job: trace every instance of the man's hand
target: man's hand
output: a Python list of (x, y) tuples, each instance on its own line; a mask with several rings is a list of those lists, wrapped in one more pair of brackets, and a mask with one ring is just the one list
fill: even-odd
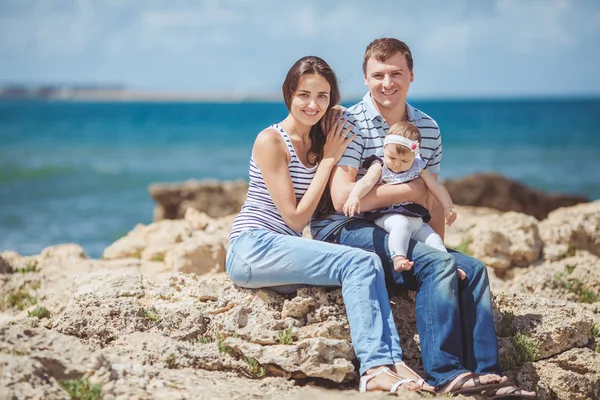
[(356, 214), (360, 213), (360, 200), (358, 197), (352, 196), (350, 197), (349, 197), (345, 204), (344, 203), (343, 210), (344, 214), (348, 217), (352, 217)]
[(411, 197), (411, 201), (424, 207), (427, 208), (427, 196), (429, 192), (425, 183), (422, 178), (417, 178), (407, 183), (412, 191)]
[(326, 135), (334, 125), (336, 121), (342, 118), (343, 112), (347, 109), (342, 106), (338, 105), (334, 105), (326, 113), (321, 120), (321, 128), (325, 135)]

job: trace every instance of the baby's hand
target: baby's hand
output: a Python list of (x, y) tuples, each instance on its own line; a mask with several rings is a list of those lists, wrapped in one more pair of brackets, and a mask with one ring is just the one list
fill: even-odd
[(444, 210), (446, 224), (449, 226), (456, 220), (457, 216), (457, 215), (456, 211), (454, 207), (449, 207)]
[(350, 196), (346, 202), (343, 207), (343, 211), (346, 216), (351, 217), (352, 217), (356, 214), (360, 213), (360, 199), (354, 196)]

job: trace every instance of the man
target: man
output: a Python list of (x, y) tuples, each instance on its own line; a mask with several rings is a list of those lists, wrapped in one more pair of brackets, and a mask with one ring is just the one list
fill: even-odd
[[(452, 250), (447, 254), (411, 240), (408, 257), (415, 264), (411, 270), (399, 272), (394, 270), (387, 244), (387, 232), (361, 217), (349, 219), (340, 212), (355, 182), (364, 175), (363, 161), (373, 154), (383, 156), (383, 139), (389, 127), (397, 122), (406, 121), (417, 126), (422, 135), (421, 155), (430, 173), (437, 179), (440, 168), (442, 149), (439, 129), (435, 121), (406, 102), (408, 90), (414, 79), (412, 55), (408, 46), (398, 39), (383, 38), (372, 42), (366, 49), (363, 65), (366, 85), (370, 90), (361, 101), (346, 111), (344, 117), (356, 128), (352, 131), (357, 135), (332, 173), (330, 180), (332, 201), (337, 212), (324, 219), (311, 221), (311, 230), (314, 239), (356, 247), (375, 252), (381, 257), (389, 285), (417, 291), (416, 312), (424, 369), (429, 383), (442, 393), (484, 393), (488, 395), (536, 396), (512, 385), (502, 376), (498, 362), (497, 338), (493, 321), (489, 283), (485, 265), (479, 261)], [(378, 185), (361, 200), (361, 211), (369, 211), (403, 202), (413, 202), (426, 205), (426, 187), (419, 179), (405, 185)], [(444, 227), (443, 211), (434, 198), (429, 205), (432, 218), (430, 223), (443, 239)], [(411, 375), (400, 365), (396, 365), (398, 375)], [(459, 281), (457, 264), (466, 274), (466, 279)]]

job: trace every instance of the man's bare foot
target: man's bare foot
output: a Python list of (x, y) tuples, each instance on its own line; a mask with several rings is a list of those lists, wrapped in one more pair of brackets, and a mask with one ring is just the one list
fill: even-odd
[[(485, 374), (481, 375), (470, 372), (466, 372), (459, 375), (453, 380), (438, 390), (437, 393), (441, 394), (450, 393), (459, 393), (464, 390), (465, 394), (469, 392), (476, 392), (485, 390), (487, 386), (506, 383), (509, 378), (494, 374)], [(471, 374), (471, 378), (461, 384), (460, 381)]]
[[(394, 373), (386, 366), (382, 366), (369, 369), (361, 378), (361, 391), (385, 391), (389, 392), (395, 385), (403, 379)], [(402, 388), (412, 391), (420, 390), (420, 386), (413, 382), (406, 382), (401, 384), (399, 390)], [(367, 380), (366, 384), (363, 384), (362, 380)], [(365, 378), (368, 376), (374, 376), (371, 378)]]
[(403, 379), (410, 379), (414, 381), (420, 389), (433, 393), (435, 393), (435, 388), (429, 384), (423, 379), (413, 370), (409, 367), (403, 362), (397, 362), (392, 369), (394, 373)]
[(398, 255), (393, 257), (394, 269), (398, 272), (410, 270), (413, 266), (414, 262), (409, 261), (405, 256)]

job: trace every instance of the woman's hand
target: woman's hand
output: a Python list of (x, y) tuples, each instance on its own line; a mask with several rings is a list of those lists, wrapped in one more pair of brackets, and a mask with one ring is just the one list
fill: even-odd
[(336, 122), (341, 119), (346, 108), (340, 105), (334, 105), (328, 110), (321, 120), (321, 128), (324, 134), (328, 134), (332, 127), (334, 127)]
[(354, 134), (349, 136), (353, 127), (350, 123), (347, 128), (343, 129), (347, 119), (339, 119), (337, 123), (333, 126), (331, 128), (327, 134), (323, 152), (323, 160), (321, 161), (329, 160), (336, 164), (341, 158), (347, 146), (357, 136)]

